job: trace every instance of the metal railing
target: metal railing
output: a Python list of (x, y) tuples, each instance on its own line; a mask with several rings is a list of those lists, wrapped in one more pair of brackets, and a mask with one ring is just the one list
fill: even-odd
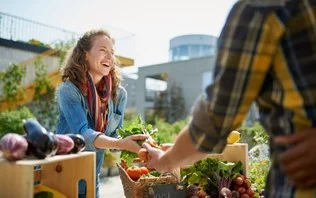
[(23, 18), (0, 12), (0, 38), (16, 41), (28, 42), (32, 39), (39, 41), (46, 44), (51, 44), (60, 40), (69, 40), (77, 38), (80, 34), (56, 27), (55, 27)]
[[(60, 41), (67, 41), (77, 39), (80, 35), (78, 33), (45, 24), (27, 19), (12, 15), (6, 13), (0, 12), (0, 38), (16, 41), (28, 42), (32, 39), (42, 42), (44, 44), (49, 44), (49, 45), (57, 43)], [(117, 54), (130, 58), (135, 57), (135, 35), (125, 30), (106, 25), (101, 26), (110, 31), (112, 35), (116, 41), (116, 46)]]

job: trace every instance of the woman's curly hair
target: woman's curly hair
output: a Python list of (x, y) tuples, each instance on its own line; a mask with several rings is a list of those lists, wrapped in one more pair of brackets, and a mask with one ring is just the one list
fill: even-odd
[[(86, 79), (86, 75), (88, 71), (88, 66), (86, 62), (86, 52), (90, 50), (92, 46), (93, 41), (96, 36), (107, 36), (114, 44), (114, 40), (108, 31), (101, 29), (99, 30), (92, 30), (87, 32), (79, 39), (74, 47), (70, 52), (67, 59), (66, 63), (62, 68), (62, 82), (69, 80), (77, 86), (81, 91), (83, 95), (87, 95)], [(114, 55), (114, 64), (111, 68), (110, 73), (112, 81), (112, 91), (111, 96), (114, 102), (117, 103), (117, 94), (118, 88), (121, 84), (121, 79), (122, 81), (121, 74), (119, 68), (119, 60)]]

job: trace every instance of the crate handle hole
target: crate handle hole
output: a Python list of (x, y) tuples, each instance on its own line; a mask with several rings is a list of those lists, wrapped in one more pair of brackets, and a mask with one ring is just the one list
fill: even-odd
[(86, 189), (87, 188), (86, 181), (84, 179), (80, 179), (78, 182), (78, 198), (81, 198), (86, 197), (86, 192), (87, 194)]

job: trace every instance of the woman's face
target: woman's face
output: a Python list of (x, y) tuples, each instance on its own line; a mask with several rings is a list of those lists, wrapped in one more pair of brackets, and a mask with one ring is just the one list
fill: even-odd
[(114, 57), (113, 43), (112, 42), (107, 36), (103, 35), (101, 36), (96, 36), (92, 41), (92, 46), (90, 50), (91, 51), (86, 52), (86, 60), (88, 64), (88, 70), (95, 84), (99, 82), (100, 79), (104, 76), (108, 75), (112, 67), (113, 67)]

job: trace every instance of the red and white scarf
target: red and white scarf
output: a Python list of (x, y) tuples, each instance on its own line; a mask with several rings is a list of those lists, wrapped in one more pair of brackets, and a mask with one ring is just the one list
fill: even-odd
[(95, 86), (89, 74), (87, 74), (87, 94), (89, 110), (91, 115), (94, 122), (95, 130), (100, 132), (104, 132), (106, 128), (107, 124), (107, 103), (111, 95), (112, 82), (111, 81), (111, 75), (104, 76), (101, 80), (99, 84)]

